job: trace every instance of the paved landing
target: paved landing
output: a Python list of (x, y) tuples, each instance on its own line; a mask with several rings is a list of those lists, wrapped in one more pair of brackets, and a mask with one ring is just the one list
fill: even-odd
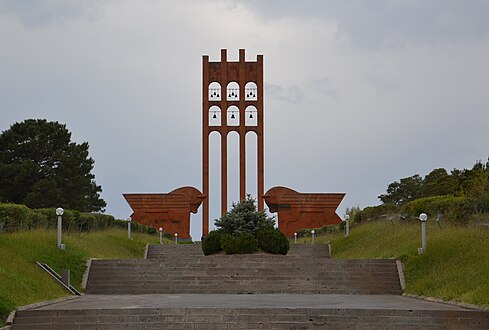
[(176, 295), (162, 294), (127, 295), (100, 295), (85, 295), (78, 298), (65, 301), (37, 308), (37, 310), (69, 310), (92, 309), (121, 309), (144, 308), (292, 308), (353, 309), (372, 309), (413, 310), (469, 311), (469, 309), (447, 304), (426, 301), (407, 297), (392, 295), (348, 295), (334, 294), (326, 295), (312, 294), (308, 295), (300, 294), (271, 294), (249, 295), (221, 294), (180, 294)]

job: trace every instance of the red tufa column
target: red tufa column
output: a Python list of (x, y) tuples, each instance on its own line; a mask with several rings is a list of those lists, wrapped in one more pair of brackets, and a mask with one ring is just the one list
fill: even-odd
[[(202, 189), (203, 193), (206, 197), (203, 201), (202, 230), (202, 235), (206, 235), (208, 233), (209, 215), (209, 145), (209, 138), (208, 111), (203, 111), (202, 122), (208, 125), (203, 124), (202, 151), (202, 175), (203, 185)], [(209, 82), (209, 58), (206, 54), (203, 57), (203, 82), (202, 86), (203, 100), (202, 106), (204, 110), (209, 108), (209, 94), (208, 90)]]

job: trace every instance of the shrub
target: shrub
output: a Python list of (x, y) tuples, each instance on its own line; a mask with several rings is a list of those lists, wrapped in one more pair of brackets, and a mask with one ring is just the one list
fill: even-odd
[[(57, 227), (57, 216), (54, 208), (34, 209), (33, 211), (24, 205), (14, 204), (6, 204), (0, 203), (0, 233), (5, 232), (9, 232), (24, 231), (32, 229), (51, 229)], [(63, 216), (63, 230), (68, 231), (87, 231), (102, 230), (110, 228), (127, 228), (127, 221), (117, 220), (111, 215), (96, 213), (84, 213), (72, 210), (65, 210)], [(156, 232), (155, 228), (139, 224), (132, 222), (131, 227), (132, 231), (152, 234)]]
[(341, 221), (338, 226), (339, 230), (341, 231), (345, 230), (346, 225), (346, 221)]
[(202, 248), (204, 255), (208, 255), (213, 254), (221, 250), (221, 234), (219, 231), (215, 230), (210, 232), (209, 233), (204, 239), (202, 242)]
[(418, 199), (405, 204), (402, 209), (407, 214), (412, 217), (416, 217), (421, 213), (425, 213), (431, 217), (437, 216), (439, 214), (443, 215), (446, 217), (459, 221), (466, 222), (473, 214), (477, 212), (477, 202), (475, 199), (466, 197), (458, 197), (447, 195), (445, 196), (436, 196)]
[(11, 204), (0, 204), (0, 232), (11, 232), (19, 230), (25, 230), (29, 229), (31, 220), (29, 219), (30, 209), (23, 205)]
[(290, 243), (285, 235), (277, 229), (265, 229), (258, 232), (257, 237), (259, 246), (264, 252), (276, 254), (281, 254), (286, 255), (290, 247)]
[(244, 254), (253, 253), (258, 251), (258, 242), (254, 235), (248, 232), (244, 232), (236, 235), (224, 235), (221, 239), (221, 246), (224, 251), (228, 254)]
[(356, 223), (359, 223), (363, 221), (373, 220), (377, 220), (382, 218), (390, 214), (399, 212), (399, 206), (390, 204), (383, 204), (378, 206), (368, 207), (364, 208), (362, 211), (355, 213), (352, 220)]

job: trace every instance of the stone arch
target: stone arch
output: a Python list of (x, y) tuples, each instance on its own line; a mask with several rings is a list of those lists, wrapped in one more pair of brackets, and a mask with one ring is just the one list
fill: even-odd
[(258, 126), (258, 112), (255, 106), (247, 106), (245, 110), (245, 125), (248, 126)]
[(240, 113), (239, 108), (233, 105), (233, 106), (228, 107), (227, 112), (226, 118), (227, 126), (239, 126), (240, 124)]
[(227, 86), (227, 90), (226, 97), (227, 101), (238, 101), (239, 99), (239, 85), (237, 82), (233, 81), (231, 82), (229, 82)]
[(258, 139), (258, 136), (256, 132), (250, 130), (245, 133), (245, 140), (246, 148), (245, 152), (246, 162), (245, 169), (246, 167), (246, 193), (250, 195), (257, 200), (259, 196), (258, 191), (258, 155), (257, 151), (258, 147), (257, 143)]
[(210, 83), (208, 87), (208, 93), (209, 101), (221, 101), (221, 94), (222, 96), (221, 86), (218, 82), (214, 81)]
[(239, 183), (240, 175), (239, 177), (240, 167), (239, 160), (240, 156), (240, 152), (239, 147), (241, 138), (238, 132), (234, 131), (229, 131), (226, 136), (227, 142), (227, 153), (228, 157), (227, 168), (228, 177), (227, 184), (227, 207), (229, 211), (234, 203), (240, 202), (240, 188)]
[(258, 97), (258, 93), (257, 86), (255, 82), (249, 81), (245, 86), (245, 100), (248, 101), (256, 101)]
[[(208, 174), (210, 179), (209, 186), (209, 190), (207, 194), (207, 202), (209, 203), (210, 209), (209, 208), (211, 219), (218, 219), (221, 215), (221, 182), (222, 162), (221, 158), (222, 156), (221, 152), (222, 138), (220, 131), (214, 131), (209, 134), (210, 147), (209, 150), (209, 159), (210, 165)], [(211, 226), (211, 230), (215, 229), (213, 222), (209, 225)]]
[(211, 106), (209, 109), (208, 116), (208, 120), (209, 126), (221, 126), (222, 124), (222, 118), (221, 109), (217, 106)]

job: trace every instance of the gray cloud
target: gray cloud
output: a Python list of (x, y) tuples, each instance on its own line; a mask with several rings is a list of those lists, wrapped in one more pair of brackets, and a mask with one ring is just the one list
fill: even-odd
[(0, 4), (0, 12), (6, 13), (14, 16), (21, 20), (24, 25), (29, 28), (44, 27), (54, 24), (58, 24), (76, 19), (91, 20), (95, 19), (101, 16), (103, 8), (101, 0), (81, 0), (77, 1), (61, 0), (25, 0), (21, 1), (11, 0), (3, 0)]
[(482, 0), (461, 1), (451, 0), (438, 0), (428, 1), (420, 0), (398, 1), (382, 0), (364, 1), (360, 0), (352, 1), (331, 0), (327, 1), (319, 0), (307, 0), (299, 2), (291, 0), (277, 1), (237, 0), (242, 4), (249, 7), (264, 18), (299, 17), (331, 20), (337, 23), (339, 28), (350, 36), (352, 44), (362, 47), (372, 48), (383, 47), (397, 47), (407, 43), (417, 43), (430, 44), (439, 42), (464, 41), (489, 37), (489, 28), (487, 24), (487, 15), (489, 11), (489, 2)]

